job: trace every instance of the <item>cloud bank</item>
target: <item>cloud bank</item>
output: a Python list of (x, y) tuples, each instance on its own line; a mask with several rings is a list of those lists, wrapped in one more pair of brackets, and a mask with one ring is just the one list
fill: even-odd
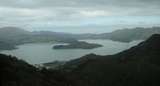
[(15, 26), (24, 27), (31, 30), (39, 30), (52, 29), (62, 28), (60, 29), (67, 28), (68, 28), (64, 30), (69, 30), (69, 28), (79, 28), (81, 27), (90, 29), (95, 27), (98, 28), (103, 28), (103, 30), (106, 26), (106, 31), (108, 26), (113, 26), (117, 25), (121, 26), (126, 25), (146, 25), (150, 26), (147, 24), (154, 25), (159, 25), (160, 23), (159, 21), (160, 17), (160, 0), (0, 0), (0, 26)]

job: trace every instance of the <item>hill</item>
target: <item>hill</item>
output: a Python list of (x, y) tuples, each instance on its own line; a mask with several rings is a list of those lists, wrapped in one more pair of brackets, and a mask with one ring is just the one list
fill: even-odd
[(70, 74), (69, 76), (75, 79), (76, 82), (74, 83), (75, 85), (73, 86), (156, 86), (160, 85), (159, 79), (160, 75), (160, 44), (160, 35), (158, 34), (156, 34), (152, 36), (147, 40), (143, 42), (136, 46), (124, 51), (114, 55), (104, 56), (99, 56), (94, 54), (90, 54), (85, 56), (78, 59), (76, 59), (66, 63), (63, 67), (62, 69), (69, 73)]
[(0, 50), (2, 50), (15, 49), (13, 48), (17, 45), (28, 43), (46, 42), (53, 42), (51, 43), (58, 42), (62, 42), (66, 43), (77, 42), (77, 40), (73, 38), (67, 36), (67, 33), (65, 36), (65, 33), (48, 32), (46, 31), (34, 32), (30, 32), (16, 27), (2, 27), (4, 28), (0, 28)]
[(60, 71), (56, 71), (43, 68), (37, 68), (29, 64), (22, 60), (19, 60), (15, 57), (5, 55), (1, 54), (0, 55), (0, 85), (3, 86), (71, 86), (69, 80), (65, 78), (65, 74)]
[(102, 47), (102, 45), (98, 44), (90, 43), (78, 41), (77, 42), (73, 42), (69, 44), (65, 45), (58, 45), (52, 47), (55, 49), (92, 49), (100, 47)]
[(25, 39), (27, 39), (27, 38), (31, 33), (28, 31), (26, 31), (22, 29), (15, 27), (2, 27), (4, 28), (0, 28), (0, 36), (1, 42), (3, 40), (4, 41), (11, 44), (18, 44), (23, 43), (21, 42)]
[(9, 50), (16, 49), (16, 47), (11, 44), (1, 41), (0, 42), (0, 50)]
[(160, 27), (145, 28), (141, 27), (136, 27), (138, 28), (123, 29), (116, 30), (112, 32), (108, 33), (96, 34), (86, 34), (76, 35), (75, 37), (78, 39), (109, 39), (115, 41), (126, 42), (130, 42), (136, 40), (145, 40), (154, 34), (160, 34)]

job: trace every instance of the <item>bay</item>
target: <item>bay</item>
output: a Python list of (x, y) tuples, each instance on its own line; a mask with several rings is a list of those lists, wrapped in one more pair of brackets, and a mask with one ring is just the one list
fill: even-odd
[(91, 43), (95, 43), (103, 45), (103, 47), (92, 49), (58, 49), (58, 50), (51, 48), (56, 45), (58, 44), (46, 43), (34, 43), (21, 45), (17, 46), (18, 48), (19, 49), (11, 50), (5, 50), (0, 52), (1, 53), (18, 57), (20, 59), (22, 59), (30, 63), (31, 64), (37, 64), (49, 62), (56, 61), (66, 61), (78, 58), (87, 54), (94, 53), (98, 55), (110, 55), (115, 54), (136, 45), (142, 41), (142, 40), (135, 41), (128, 43), (119, 42), (110, 40), (99, 40), (101, 39), (95, 40), (88, 39), (86, 40), (79, 40), (81, 41), (85, 41)]

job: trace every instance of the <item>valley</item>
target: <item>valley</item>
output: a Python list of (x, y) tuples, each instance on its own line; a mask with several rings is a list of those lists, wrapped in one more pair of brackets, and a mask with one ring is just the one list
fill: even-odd
[[(89, 54), (76, 59), (71, 60), (67, 62), (63, 63), (58, 66), (54, 66), (54, 65), (58, 63), (54, 62), (53, 64), (55, 64), (52, 66), (52, 63), (51, 63), (46, 64), (51, 67), (59, 67), (58, 68), (58, 69), (51, 68), (47, 69), (44, 67), (36, 67), (31, 65), (24, 61), (11, 56), (0, 54), (0, 59), (1, 67), (0, 72), (2, 81), (1, 82), (3, 86), (13, 85), (17, 86), (20, 84), (24, 86), (54, 86), (52, 85), (59, 86), (63, 86), (67, 85), (72, 86), (100, 86), (104, 86), (108, 85), (113, 86), (141, 86), (146, 85), (155, 86), (160, 85), (159, 80), (160, 66), (159, 61), (160, 63), (159, 55), (160, 57), (160, 45), (159, 47), (160, 40), (160, 36), (159, 34), (155, 34), (145, 41), (142, 42), (137, 45), (130, 48), (124, 51), (111, 55), (103, 55)], [(24, 78), (25, 75), (28, 78)], [(35, 82), (33, 84), (33, 81), (37, 81)]]

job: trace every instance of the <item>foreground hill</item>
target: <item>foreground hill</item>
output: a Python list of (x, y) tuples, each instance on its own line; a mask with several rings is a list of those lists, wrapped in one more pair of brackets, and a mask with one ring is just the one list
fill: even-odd
[(44, 69), (35, 68), (34, 66), (30, 65), (24, 61), (23, 60), (19, 60), (14, 57), (9, 56), (0, 54), (0, 85), (3, 86), (71, 86), (69, 80), (65, 78), (65, 74), (60, 72), (61, 71), (48, 70), (44, 68)]
[(160, 78), (160, 36), (159, 34), (155, 34), (147, 40), (143, 42), (138, 45), (120, 53), (114, 55), (106, 56), (100, 56), (93, 54), (87, 55), (81, 58), (74, 60), (71, 61), (67, 63), (66, 64), (62, 69), (70, 73), (69, 77), (75, 78), (75, 86), (159, 86), (160, 84), (159, 80)]

